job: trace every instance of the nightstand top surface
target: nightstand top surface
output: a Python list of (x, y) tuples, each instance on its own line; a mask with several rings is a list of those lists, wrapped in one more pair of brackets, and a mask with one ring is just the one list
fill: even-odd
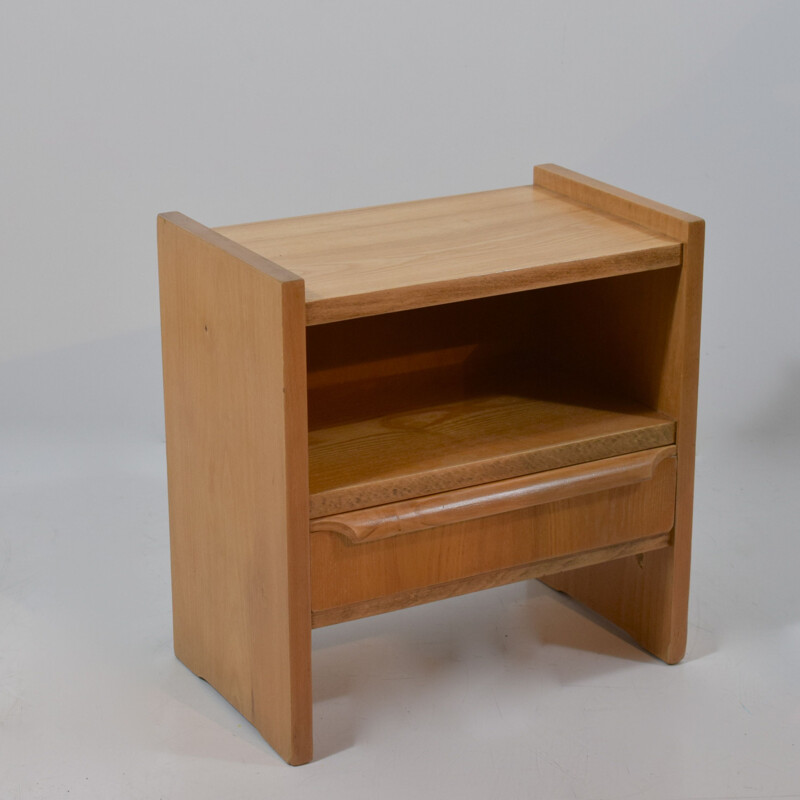
[(308, 325), (475, 298), (680, 264), (681, 245), (676, 241), (533, 185), (217, 228), (221, 234), (304, 279)]

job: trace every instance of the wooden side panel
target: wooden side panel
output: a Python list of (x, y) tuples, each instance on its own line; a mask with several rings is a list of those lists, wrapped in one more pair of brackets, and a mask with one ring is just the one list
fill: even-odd
[[(683, 242), (682, 264), (675, 278), (666, 270), (659, 281), (675, 283), (671, 300), (658, 306), (659, 328), (665, 335), (652, 338), (643, 314), (635, 312), (609, 320), (616, 339), (644, 337), (652, 348), (650, 358), (622, 359), (615, 365), (616, 375), (645, 401), (677, 420), (676, 440), (678, 464), (675, 522), (671, 547), (642, 555), (562, 573), (546, 579), (546, 583), (582, 601), (633, 635), (643, 646), (670, 664), (682, 659), (686, 647), (693, 497), (704, 236), (704, 220), (552, 165), (536, 166), (533, 177), (536, 185)], [(628, 304), (638, 303), (635, 293), (629, 294)]]
[(312, 533), (312, 608), (314, 612), (367, 601), (535, 562), (604, 547), (669, 531), (673, 526), (676, 458), (667, 456), (658, 464), (650, 481), (522, 509), (369, 542), (353, 543), (337, 533), (324, 531)]
[(704, 222), (701, 218), (602, 182), (553, 164), (544, 164), (534, 167), (534, 185), (587, 205), (594, 209), (634, 223), (648, 229), (652, 232), (685, 242), (688, 226)]
[(287, 762), (301, 765), (312, 756), (308, 515), (304, 297), (303, 280), (179, 214), (160, 215), (158, 224), (175, 650), (179, 659), (208, 682), (246, 716)]

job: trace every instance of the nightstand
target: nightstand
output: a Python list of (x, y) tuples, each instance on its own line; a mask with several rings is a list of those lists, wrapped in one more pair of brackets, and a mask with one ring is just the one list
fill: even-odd
[(209, 229), (176, 212), (159, 216), (159, 253), (175, 646), (176, 656), (239, 709), (288, 763), (303, 764), (312, 757), (311, 629), (535, 577), (587, 604), (631, 634), (642, 646), (670, 664), (682, 658), (686, 641), (704, 221), (550, 164), (535, 168), (533, 185), (364, 209)]

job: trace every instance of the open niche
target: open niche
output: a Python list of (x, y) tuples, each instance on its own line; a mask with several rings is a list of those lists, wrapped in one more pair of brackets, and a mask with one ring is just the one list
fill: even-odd
[(588, 462), (670, 444), (675, 441), (675, 421), (657, 408), (658, 380), (665, 359), (680, 270), (669, 268), (311, 326), (307, 330), (311, 518), (319, 517)]

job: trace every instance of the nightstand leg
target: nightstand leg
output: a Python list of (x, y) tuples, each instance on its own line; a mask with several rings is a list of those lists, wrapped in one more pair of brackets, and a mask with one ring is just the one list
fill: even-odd
[(568, 594), (628, 632), (642, 647), (668, 663), (676, 663), (684, 656), (686, 645), (689, 581), (688, 562), (679, 556), (680, 551), (672, 546), (665, 548), (547, 577), (543, 581), (546, 585)]

